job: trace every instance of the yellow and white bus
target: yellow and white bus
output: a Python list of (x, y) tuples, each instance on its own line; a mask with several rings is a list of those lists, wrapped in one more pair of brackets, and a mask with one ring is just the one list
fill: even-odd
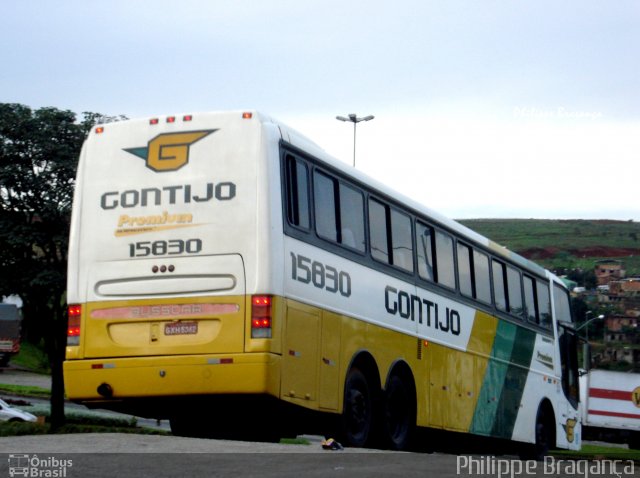
[(223, 432), (245, 436), (261, 432), (272, 435), (303, 431), (312, 415), (350, 446), (379, 445), (402, 450), (409, 445), (417, 427), (435, 428), (535, 444), (540, 452), (554, 446), (577, 450), (580, 440), (576, 341), (567, 289), (550, 272), (384, 186), (334, 158), (294, 130), (256, 112), (229, 112), (160, 117), (107, 124), (94, 128), (84, 144), (79, 163), (70, 238), (68, 295), (69, 307), (68, 344), (64, 366), (67, 397), (92, 406), (169, 419), (175, 434), (214, 436)]

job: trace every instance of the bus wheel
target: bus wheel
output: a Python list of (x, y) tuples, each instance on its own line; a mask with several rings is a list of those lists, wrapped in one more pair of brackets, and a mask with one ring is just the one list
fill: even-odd
[(373, 419), (374, 415), (373, 410), (373, 401), (370, 387), (364, 374), (358, 368), (352, 368), (349, 373), (346, 380), (343, 412), (342, 417), (342, 439), (345, 445), (355, 447), (364, 447), (370, 440)]
[(555, 435), (553, 413), (549, 411), (547, 407), (543, 406), (538, 410), (535, 431), (535, 445), (533, 457), (535, 460), (542, 461), (547, 454), (555, 445)]
[(415, 406), (414, 393), (412, 387), (398, 375), (393, 375), (390, 379), (385, 392), (384, 429), (386, 441), (386, 445), (390, 448), (396, 450), (404, 450), (409, 446), (415, 426)]

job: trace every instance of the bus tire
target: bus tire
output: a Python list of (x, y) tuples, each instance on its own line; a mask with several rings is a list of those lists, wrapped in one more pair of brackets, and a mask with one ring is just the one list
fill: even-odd
[(395, 374), (390, 377), (385, 391), (384, 414), (384, 431), (385, 445), (394, 450), (406, 450), (410, 444), (415, 428), (416, 413), (415, 406), (415, 393), (414, 388), (407, 379)]
[(342, 430), (341, 437), (344, 445), (354, 447), (363, 447), (370, 443), (372, 437), (372, 433), (374, 416), (374, 402), (370, 385), (365, 375), (357, 368), (352, 368), (348, 374), (345, 383), (344, 401), (342, 417)]
[(555, 447), (555, 420), (553, 414), (553, 412), (548, 404), (542, 404), (538, 410), (535, 428), (535, 443), (532, 458), (538, 461), (544, 460), (544, 457), (548, 455), (549, 451)]

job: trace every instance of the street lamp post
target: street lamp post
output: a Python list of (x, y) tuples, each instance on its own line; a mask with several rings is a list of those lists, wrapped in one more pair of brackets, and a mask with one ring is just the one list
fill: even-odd
[(353, 124), (354, 139), (353, 140), (353, 165), (355, 168), (356, 148), (356, 126), (358, 122), (365, 121), (369, 121), (375, 118), (372, 114), (364, 117), (359, 117), (355, 114), (349, 114), (348, 117), (340, 116), (336, 116), (336, 119), (346, 122), (352, 122)]
[(578, 331), (585, 327), (586, 327), (586, 338), (587, 344), (589, 341), (589, 329), (588, 325), (593, 321), (596, 320), (600, 320), (604, 319), (605, 315), (600, 315), (596, 317), (592, 317), (591, 319), (586, 320), (589, 316), (589, 315), (593, 315), (593, 311), (587, 311), (585, 315), (585, 319), (586, 321), (575, 330)]

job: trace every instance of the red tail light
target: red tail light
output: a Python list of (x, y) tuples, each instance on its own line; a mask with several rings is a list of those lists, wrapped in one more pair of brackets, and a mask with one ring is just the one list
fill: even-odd
[(81, 325), (82, 305), (68, 305), (68, 316), (67, 339), (67, 345), (79, 345), (80, 337)]
[(251, 338), (272, 338), (272, 297), (265, 295), (257, 295), (252, 297), (251, 330)]

